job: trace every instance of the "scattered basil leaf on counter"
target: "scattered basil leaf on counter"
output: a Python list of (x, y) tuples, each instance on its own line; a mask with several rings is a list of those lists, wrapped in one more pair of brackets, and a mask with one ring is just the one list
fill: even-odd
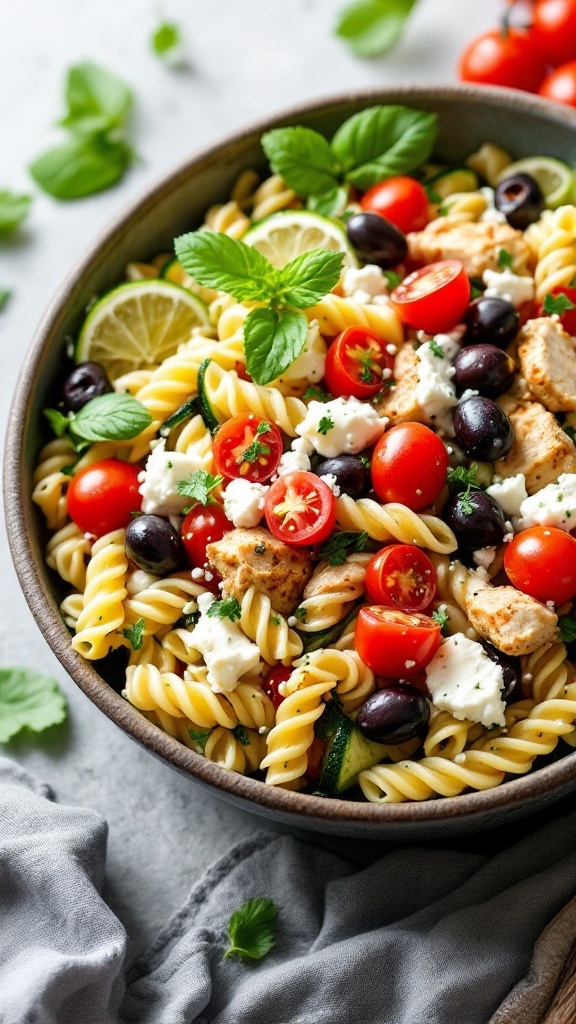
[(43, 414), (48, 421), (56, 437), (61, 437), (67, 431), (70, 424), (70, 419), (68, 415), (65, 415), (58, 410), (49, 408), (43, 410)]
[(213, 476), (205, 470), (196, 470), (188, 479), (177, 480), (177, 490), (179, 494), (193, 499), (204, 506), (215, 503), (215, 500), (211, 493), (223, 480), (221, 475)]
[(92, 134), (123, 127), (133, 105), (133, 94), (126, 84), (118, 77), (104, 68), (90, 62), (84, 62), (69, 69), (66, 80), (65, 97), (68, 109), (60, 124), (78, 134)]
[(245, 960), (260, 960), (270, 952), (276, 943), (275, 934), (279, 909), (271, 899), (261, 897), (248, 900), (232, 915), (228, 923), (228, 933), (230, 941), (230, 945), (223, 954), (223, 958), (238, 956)]
[(65, 720), (67, 713), (67, 705), (63, 694), (57, 682), (30, 669), (18, 668), (2, 668), (0, 672), (0, 742), (5, 743), (26, 727), (34, 732), (40, 732)]
[(183, 41), (180, 27), (177, 23), (171, 22), (164, 22), (157, 27), (152, 34), (150, 41), (151, 48), (154, 53), (169, 64), (180, 63), (178, 59), (181, 55)]
[(69, 422), (69, 433), (88, 442), (111, 440), (115, 441), (128, 440), (136, 436), (152, 422), (151, 415), (142, 403), (130, 394), (110, 392), (93, 398), (77, 412)]
[(209, 729), (201, 731), (199, 730), (189, 729), (188, 731), (191, 738), (199, 747), (202, 753), (204, 753), (207, 742), (213, 729)]
[(348, 555), (354, 552), (360, 552), (364, 550), (367, 544), (368, 536), (367, 531), (357, 532), (351, 532), (344, 531), (333, 533), (324, 544), (320, 547), (319, 554), (320, 559), (328, 560), (329, 565), (334, 566), (344, 564)]
[(432, 612), (431, 618), (440, 625), (441, 629), (445, 629), (449, 623), (449, 617), (445, 606), (441, 606)]
[(500, 249), (498, 254), (497, 263), (498, 267), (505, 268), (513, 268), (513, 258), (512, 254), (505, 249)]
[(400, 39), (416, 0), (356, 0), (341, 11), (336, 25), (335, 34), (346, 41), (357, 56), (365, 58), (371, 58), (388, 52)]
[(239, 724), (233, 728), (232, 733), (235, 738), (239, 741), (241, 745), (250, 745), (250, 737), (248, 731), (240, 724)]
[(8, 234), (22, 223), (28, 214), (30, 206), (32, 201), (30, 196), (22, 194), (15, 193), (10, 190), (0, 190), (0, 235)]
[(560, 618), (558, 623), (560, 631), (560, 638), (565, 643), (570, 643), (576, 640), (576, 621), (569, 617), (565, 616)]
[(143, 641), (143, 636), (145, 628), (145, 622), (144, 618), (139, 618), (133, 625), (123, 628), (122, 631), (123, 636), (129, 641), (134, 651), (141, 649)]
[(561, 315), (568, 310), (575, 309), (576, 306), (565, 294), (561, 293), (557, 295), (549, 294), (545, 296), (542, 309), (544, 314), (548, 316), (557, 315)]
[(245, 319), (243, 331), (247, 370), (255, 383), (264, 385), (280, 376), (301, 352), (306, 342), (308, 331), (308, 322), (302, 313), (283, 311), (279, 313), (270, 308), (253, 309)]
[(0, 285), (0, 310), (1, 312), (8, 302), (10, 298), (12, 293), (10, 289), (4, 288)]
[(235, 598), (230, 598), (222, 600), (214, 600), (208, 608), (206, 613), (208, 617), (229, 618), (233, 622), (241, 617), (241, 606)]
[(271, 167), (282, 176), (287, 185), (301, 195), (311, 195), (319, 193), (331, 192), (339, 186), (341, 169), (337, 158), (325, 136), (307, 127), (296, 126), (272, 130), (262, 136), (261, 143)]

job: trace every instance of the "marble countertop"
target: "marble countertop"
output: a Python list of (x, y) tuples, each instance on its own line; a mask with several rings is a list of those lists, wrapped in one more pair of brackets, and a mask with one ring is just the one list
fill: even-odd
[[(454, 83), (457, 57), (466, 40), (495, 24), (502, 5), (495, 0), (420, 0), (403, 43), (386, 58), (360, 62), (331, 33), (342, 0), (175, 0), (90, 0), (82, 5), (73, 0), (4, 0), (0, 14), (0, 121), (3, 143), (0, 164), (0, 186), (35, 192), (34, 206), (25, 227), (11, 241), (0, 244), (0, 284), (14, 291), (0, 318), (1, 404), (2, 433), (20, 364), (38, 321), (54, 291), (94, 237), (129, 199), (177, 162), (233, 130), (296, 103), (354, 88), (403, 83)], [(265, 826), (261, 820), (226, 805), (149, 756), (103, 716), (74, 685), (48, 649), (22, 597), (3, 532), (0, 537), (0, 664), (33, 666), (59, 679), (71, 706), (68, 722), (33, 741), (15, 739), (3, 751), (52, 785), (60, 801), (93, 807), (107, 819), (110, 828), (105, 896), (129, 932), (134, 951), (151, 939), (207, 865), (238, 840)], [(32, 190), (25, 166), (59, 137), (54, 124), (61, 114), (63, 78), (68, 66), (86, 58), (103, 64), (129, 81), (136, 95), (133, 140), (141, 159), (118, 187), (96, 196), (66, 205)], [(147, 40), (161, 17), (179, 22), (185, 34), (188, 68), (170, 71), (151, 54)]]

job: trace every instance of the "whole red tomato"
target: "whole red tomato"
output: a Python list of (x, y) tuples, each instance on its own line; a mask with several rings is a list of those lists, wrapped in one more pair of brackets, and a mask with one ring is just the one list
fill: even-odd
[(527, 529), (518, 534), (506, 547), (504, 562), (504, 568), (510, 580), (516, 588), (542, 602), (553, 601), (555, 605), (560, 605), (576, 596), (576, 540), (569, 534), (557, 528), (540, 526)]
[(576, 59), (576, 0), (537, 0), (533, 9), (533, 22), (532, 35), (539, 49), (551, 65), (556, 66)]
[(381, 503), (398, 502), (415, 511), (420, 511), (434, 502), (445, 484), (448, 465), (448, 455), (445, 446), (439, 436), (426, 426), (415, 422), (406, 422), (394, 426), (383, 435), (374, 449), (371, 466), (373, 487)]
[(429, 200), (424, 187), (415, 179), (405, 176), (400, 176), (387, 179), (372, 186), (364, 195), (360, 201), (362, 210), (378, 214), (390, 221), (405, 234), (409, 232), (422, 230), (429, 221), (428, 210)]
[(99, 537), (128, 525), (131, 519), (131, 513), (141, 509), (142, 497), (139, 491), (139, 467), (114, 459), (108, 459), (87, 466), (73, 477), (70, 483), (67, 495), (68, 511), (72, 520), (81, 530)]
[(541, 84), (539, 91), (539, 95), (551, 100), (571, 106), (576, 108), (576, 59), (562, 65), (548, 75)]
[(465, 50), (461, 57), (458, 71), (461, 80), (483, 84), (504, 86), (533, 92), (537, 91), (546, 73), (546, 61), (531, 34), (523, 30), (505, 27), (487, 32), (475, 38)]

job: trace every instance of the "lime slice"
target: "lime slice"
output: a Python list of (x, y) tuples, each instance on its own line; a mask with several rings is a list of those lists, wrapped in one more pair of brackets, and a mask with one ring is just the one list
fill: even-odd
[(81, 330), (75, 353), (76, 362), (95, 361), (103, 366), (112, 380), (130, 371), (158, 364), (175, 353), (179, 345), (189, 339), (193, 328), (209, 324), (207, 307), (198, 297), (176, 285), (164, 280), (142, 280), (123, 284), (106, 294), (91, 310)]
[(359, 263), (354, 252), (348, 242), (345, 230), (337, 223), (318, 214), (308, 211), (283, 211), (264, 218), (247, 231), (241, 241), (258, 249), (275, 268), (280, 269), (300, 254), (318, 248), (344, 253), (344, 267), (358, 267)]
[(526, 173), (533, 177), (540, 187), (544, 196), (546, 206), (551, 209), (574, 202), (576, 198), (576, 181), (573, 169), (561, 161), (547, 156), (534, 156), (519, 160), (507, 166), (498, 176), (498, 183), (517, 173)]

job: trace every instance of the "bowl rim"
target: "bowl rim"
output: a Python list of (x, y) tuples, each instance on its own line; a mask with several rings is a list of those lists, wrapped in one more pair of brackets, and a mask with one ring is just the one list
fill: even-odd
[(430, 824), (446, 819), (467, 819), (523, 803), (558, 789), (558, 796), (576, 779), (576, 751), (556, 762), (491, 789), (417, 802), (380, 804), (317, 796), (280, 789), (220, 767), (157, 728), (101, 678), (92, 664), (71, 650), (69, 633), (59, 614), (41, 558), (36, 558), (32, 544), (33, 523), (27, 521), (23, 495), (26, 467), (23, 454), (27, 422), (27, 399), (45, 344), (73, 292), (115, 236), (132, 227), (132, 223), (197, 170), (227, 148), (303, 115), (326, 112), (355, 104), (427, 100), (435, 102), (457, 99), (473, 102), (481, 98), (487, 105), (543, 115), (546, 119), (568, 128), (576, 128), (576, 110), (516, 90), (470, 85), (431, 85), (421, 84), (355, 90), (310, 101), (258, 120), (202, 149), (157, 178), (126, 205), (98, 235), (61, 284), (40, 321), (22, 365), (10, 409), (4, 460), (4, 502), (9, 545), (21, 589), (43, 636), (70, 677), (92, 702), (125, 732), (172, 767), (216, 789), (217, 794), (241, 800), (245, 810), (263, 808), (281, 815), (292, 815), (314, 828), (314, 820), (373, 826), (376, 833), (383, 825)]

